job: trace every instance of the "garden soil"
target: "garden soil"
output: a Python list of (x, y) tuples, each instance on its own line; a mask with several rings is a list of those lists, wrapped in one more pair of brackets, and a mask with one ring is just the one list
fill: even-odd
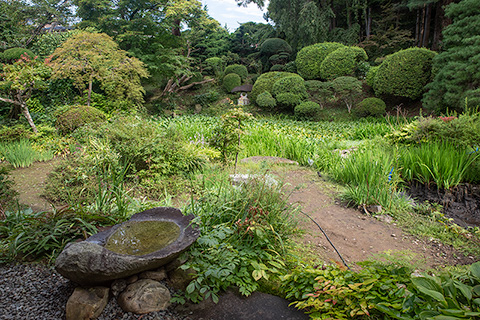
[[(422, 265), (423, 261), (428, 266), (437, 266), (473, 263), (477, 258), (465, 256), (450, 247), (428, 239), (418, 239), (403, 232), (394, 222), (381, 221), (374, 217), (367, 215), (362, 211), (354, 208), (348, 208), (337, 200), (339, 193), (335, 186), (326, 181), (314, 171), (304, 168), (282, 159), (269, 157), (255, 157), (248, 161), (257, 164), (267, 161), (273, 161), (270, 172), (286, 185), (286, 192), (290, 194), (289, 200), (293, 205), (301, 207), (302, 213), (297, 216), (300, 228), (305, 232), (296, 239), (303, 248), (305, 256), (320, 261), (342, 263), (339, 256), (312, 219), (320, 225), (347, 264), (356, 269), (355, 263), (373, 258), (379, 258), (379, 254), (387, 258), (412, 259), (412, 263)], [(19, 202), (29, 206), (36, 210), (51, 210), (52, 205), (41, 196), (44, 188), (47, 176), (55, 167), (59, 160), (37, 163), (28, 168), (12, 170), (11, 175), (15, 183), (15, 188), (19, 193)]]

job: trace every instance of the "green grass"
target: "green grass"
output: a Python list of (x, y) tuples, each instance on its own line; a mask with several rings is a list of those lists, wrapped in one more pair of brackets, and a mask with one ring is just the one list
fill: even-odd
[(18, 141), (7, 143), (0, 143), (0, 157), (4, 158), (15, 168), (24, 168), (28, 167), (37, 161), (45, 161), (49, 160), (53, 158), (53, 152), (42, 152), (35, 150), (29, 140), (22, 139)]

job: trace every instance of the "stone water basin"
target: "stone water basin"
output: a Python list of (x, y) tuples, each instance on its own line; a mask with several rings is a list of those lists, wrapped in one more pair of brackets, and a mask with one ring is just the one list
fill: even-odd
[(124, 278), (144, 271), (156, 269), (170, 262), (176, 258), (197, 240), (200, 232), (190, 226), (194, 215), (184, 216), (179, 209), (168, 207), (159, 207), (133, 215), (131, 219), (108, 230), (95, 234), (83, 241), (67, 245), (55, 262), (55, 267), (58, 272), (67, 278), (79, 284), (88, 286), (104, 284), (114, 280)]

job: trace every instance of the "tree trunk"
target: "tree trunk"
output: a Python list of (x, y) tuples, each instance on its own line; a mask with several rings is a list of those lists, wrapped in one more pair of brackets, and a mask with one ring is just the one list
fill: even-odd
[(32, 119), (27, 106), (26, 103), (23, 103), (21, 107), (23, 115), (24, 115), (32, 129), (33, 129), (33, 131), (36, 135), (38, 132), (38, 131)]
[(419, 30), (420, 30), (418, 43), (417, 44), (418, 47), (422, 47), (423, 43), (424, 43), (425, 29), (425, 12), (426, 10), (425, 5), (422, 10), (422, 17), (421, 15)]
[(364, 15), (365, 13), (365, 32), (367, 40), (370, 37), (371, 33), (371, 25), (372, 21), (371, 12), (371, 8), (369, 7), (365, 10)]
[(180, 25), (181, 21), (179, 19), (175, 19), (174, 22), (174, 26), (172, 28), (172, 35), (176, 36), (180, 36), (181, 34), (180, 29)]
[(424, 33), (422, 47), (427, 47), (429, 43), (430, 32), (431, 18), (431, 10), (432, 6), (431, 3), (426, 6), (425, 11), (424, 31)]
[(420, 11), (421, 10), (417, 9), (417, 15), (415, 31), (415, 46), (418, 46), (420, 39)]

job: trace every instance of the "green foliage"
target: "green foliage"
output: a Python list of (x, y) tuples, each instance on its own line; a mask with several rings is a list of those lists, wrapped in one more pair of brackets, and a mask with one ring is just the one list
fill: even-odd
[(24, 168), (28, 167), (36, 161), (43, 161), (50, 160), (54, 155), (50, 152), (43, 152), (35, 150), (29, 140), (22, 139), (20, 140), (8, 143), (0, 143), (0, 156), (6, 160), (15, 168)]
[(400, 305), (395, 306), (382, 303), (376, 307), (385, 314), (396, 319), (477, 319), (480, 315), (480, 263), (477, 262), (469, 266), (469, 270), (466, 274), (458, 273), (443, 273), (439, 275), (425, 275), (411, 278), (410, 292)]
[(368, 60), (368, 57), (364, 49), (357, 47), (353, 46), (351, 47), (342, 47), (328, 54), (325, 58), (320, 65), (320, 75), (322, 79), (328, 80), (332, 80), (338, 77), (343, 76), (354, 76), (358, 69), (360, 65), (360, 63)]
[(268, 109), (272, 110), (277, 104), (277, 102), (273, 96), (268, 91), (262, 92), (264, 93), (259, 94), (256, 100), (257, 105), (260, 107), (268, 110)]
[(426, 144), (422, 144), (418, 146), (411, 146), (403, 148), (400, 159), (401, 173), (403, 179), (408, 182), (417, 181), (423, 184), (428, 185), (435, 184), (438, 189), (449, 189), (459, 184), (470, 180), (468, 176), (473, 163), (479, 159), (480, 154), (476, 153), (471, 154), (464, 149), (447, 142), (431, 142)]
[(358, 273), (339, 266), (327, 266), (318, 269), (302, 266), (297, 267), (289, 274), (282, 277), (282, 287), (287, 288), (287, 298), (293, 298), (300, 300), (294, 303), (297, 308), (306, 309), (313, 319), (350, 319), (364, 316), (371, 317), (383, 315), (377, 308), (378, 305), (394, 308), (402, 304), (410, 288), (410, 276), (411, 270), (406, 267), (398, 267), (394, 265), (375, 265), (374, 263), (364, 262), (362, 270)]
[(16, 197), (19, 194), (13, 189), (14, 183), (13, 181), (9, 179), (8, 174), (8, 170), (4, 167), (0, 167), (0, 221), (5, 217), (5, 212), (13, 207), (15, 203)]
[(5, 214), (5, 219), (0, 220), (0, 239), (5, 239), (8, 244), (8, 252), (5, 253), (7, 261), (16, 259), (25, 260), (32, 260), (46, 257), (51, 263), (63, 249), (67, 243), (77, 240), (82, 240), (91, 235), (97, 233), (97, 227), (116, 224), (117, 220), (112, 217), (106, 217), (81, 211), (74, 210), (73, 208), (65, 208), (60, 210), (54, 210), (53, 213), (41, 212), (34, 213), (31, 209), (8, 211)]
[(365, 80), (367, 84), (368, 85), (373, 88), (374, 86), (376, 75), (379, 68), (379, 66), (374, 66), (370, 68), (366, 74), (366, 76)]
[(241, 78), (238, 74), (234, 73), (229, 73), (228, 75), (227, 73), (223, 79), (223, 86), (226, 91), (229, 92), (234, 88), (241, 85)]
[(354, 114), (358, 117), (364, 117), (371, 116), (375, 117), (380, 116), (384, 114), (386, 109), (386, 105), (384, 101), (378, 98), (372, 97), (365, 99), (358, 104), (356, 108), (353, 109)]
[(12, 48), (5, 50), (2, 55), (2, 60), (3, 62), (12, 63), (17, 60), (21, 58), (21, 56), (25, 54), (27, 56), (31, 59), (32, 59), (36, 56), (35, 55), (31, 50), (23, 48)]
[(270, 68), (271, 73), (272, 72), (279, 71), (279, 72), (284, 71), (284, 65), (276, 64), (274, 65)]
[(305, 85), (305, 81), (297, 75), (291, 76), (285, 77), (280, 79), (275, 82), (272, 88), (272, 93), (274, 97), (278, 97), (281, 94), (286, 93), (290, 93), (298, 95), (302, 100), (307, 98), (307, 93)]
[(199, 104), (203, 106), (204, 107), (208, 106), (209, 104), (214, 102), (218, 100), (219, 96), (219, 93), (216, 91), (208, 91), (208, 92), (201, 94), (195, 95), (193, 98), (195, 104)]
[(212, 57), (207, 59), (203, 62), (206, 64), (206, 71), (210, 74), (215, 75), (217, 78), (221, 76), (220, 75), (224, 74), (225, 64), (224, 60), (218, 57)]
[(237, 64), (233, 64), (235, 65), (230, 65), (225, 68), (224, 73), (227, 75), (231, 73), (234, 73), (240, 76), (242, 82), (247, 78), (248, 74), (248, 72), (246, 66)]
[(60, 32), (50, 32), (44, 33), (38, 37), (36, 41), (32, 44), (32, 51), (34, 52), (42, 58), (46, 58), (49, 56), (60, 46), (68, 39), (72, 36), (79, 33), (81, 30), (70, 30), (72, 31)]
[[(114, 100), (126, 100), (135, 103), (139, 103), (143, 101), (143, 96), (144, 90), (140, 82), (140, 78), (145, 78), (149, 76), (142, 62), (136, 58), (126, 56), (127, 52), (120, 50), (118, 45), (112, 38), (105, 34), (100, 33), (80, 32), (67, 40), (53, 53), (51, 63), (53, 70), (52, 75), (52, 79), (72, 79), (76, 88), (82, 92), (86, 89), (88, 83), (88, 91), (91, 92), (91, 85), (95, 79), (107, 96)], [(87, 105), (91, 102), (87, 100)]]
[(339, 77), (331, 81), (331, 85), (335, 94), (336, 98), (337, 98), (343, 101), (347, 107), (348, 112), (350, 113), (355, 102), (361, 97), (362, 93), (362, 83), (357, 79), (353, 77), (343, 76), (344, 77)]
[(251, 100), (256, 102), (258, 95), (264, 92), (269, 92), (272, 94), (273, 87), (275, 82), (285, 77), (296, 76), (300, 78), (298, 75), (292, 73), (284, 72), (268, 72), (259, 76), (255, 83), (249, 96), (250, 96)]
[(221, 123), (213, 131), (213, 135), (210, 144), (219, 150), (222, 156), (222, 161), (226, 164), (231, 161), (232, 158), (235, 157), (235, 166), (236, 166), (239, 153), (241, 149), (241, 136), (245, 133), (244, 131), (245, 121), (252, 119), (252, 114), (244, 112), (242, 108), (235, 108), (221, 116)]
[(295, 233), (295, 226), (294, 217), (296, 212), (282, 195), (281, 186), (269, 185), (265, 176), (256, 175), (254, 179), (236, 189), (229, 184), (222, 184), (209, 190), (203, 198), (191, 204), (187, 209), (197, 217), (195, 222), (199, 224), (201, 231), (200, 237), (190, 249), (190, 259), (181, 269), (191, 269), (195, 270), (195, 279), (187, 286), (185, 296), (191, 300), (197, 302), (211, 296), (214, 301), (218, 301), (218, 292), (232, 286), (238, 287), (241, 294), (249, 295), (254, 291), (259, 289), (259, 280), (272, 280), (286, 270), (282, 255), (290, 237)]
[(11, 127), (7, 126), (3, 126), (0, 130), (0, 143), (8, 143), (24, 139), (29, 139), (31, 136), (31, 132), (23, 126), (21, 125), (16, 125)]
[(313, 120), (317, 119), (318, 116), (322, 109), (322, 108), (319, 104), (312, 101), (305, 101), (296, 106), (294, 110), (295, 116), (297, 119), (302, 120)]
[(426, 87), (428, 91), (424, 96), (423, 102), (428, 109), (443, 112), (448, 109), (464, 110), (465, 106), (465, 97), (477, 97), (477, 101), (473, 104), (469, 100), (468, 105), (473, 106), (480, 105), (478, 98), (480, 94), (478, 89), (480, 82), (480, 74), (478, 71), (480, 67), (480, 62), (478, 58), (480, 51), (480, 43), (478, 39), (480, 32), (480, 13), (477, 9), (480, 4), (479, 0), (464, 0), (452, 4), (446, 7), (445, 14), (454, 21), (443, 30), (443, 51), (434, 58), (433, 63), (433, 69), (437, 71), (434, 76), (434, 81)]
[(391, 55), (387, 56), (378, 69), (373, 83), (373, 87), (376, 95), (391, 95), (401, 97), (409, 98), (413, 100), (418, 99), (423, 94), (425, 85), (432, 80), (432, 61), (436, 54), (435, 52), (424, 48), (411, 48), (399, 51)]
[(319, 43), (305, 47), (299, 51), (295, 60), (298, 72), (304, 79), (308, 80), (317, 79), (321, 78), (321, 65), (324, 60), (329, 54), (338, 49), (344, 47), (342, 44), (334, 42), (325, 42), (323, 43)]
[(335, 101), (334, 93), (331, 82), (323, 82), (316, 80), (309, 80), (305, 81), (305, 85), (308, 92), (310, 100), (316, 102), (323, 108), (328, 104)]
[(60, 134), (64, 135), (69, 134), (76, 130), (78, 128), (84, 125), (99, 122), (104, 122), (106, 119), (106, 115), (101, 111), (96, 108), (87, 106), (68, 106), (59, 113), (56, 120), (55, 125)]
[(285, 40), (278, 38), (269, 38), (271, 39), (267, 39), (261, 44), (260, 49), (260, 54), (263, 56), (271, 57), (270, 56), (284, 52), (289, 54), (292, 53), (292, 48)]
[(276, 97), (277, 103), (279, 107), (293, 111), (295, 107), (301, 103), (303, 99), (301, 95), (290, 92), (286, 92), (284, 93), (279, 93)]
[(297, 73), (296, 61), (290, 61), (284, 65), (284, 69), (282, 71), (293, 73)]
[(442, 117), (435, 118), (431, 117), (422, 117), (410, 123), (404, 125), (387, 136), (390, 141), (397, 143), (411, 144), (428, 143), (436, 140), (445, 141), (463, 148), (471, 148), (476, 149), (480, 144), (480, 114), (476, 112), (466, 112), (458, 116)]

